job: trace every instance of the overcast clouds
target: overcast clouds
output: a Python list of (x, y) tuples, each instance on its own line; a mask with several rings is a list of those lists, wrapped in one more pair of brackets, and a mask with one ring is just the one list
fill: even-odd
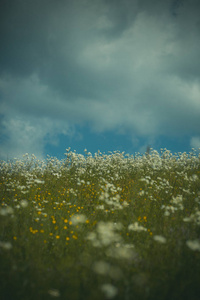
[(138, 137), (145, 137), (148, 142), (163, 136), (169, 137), (190, 136), (190, 147), (200, 147), (200, 2), (196, 0), (150, 0), (126, 0), (122, 1), (82, 0), (75, 1), (55, 0), (5, 0), (1, 2), (0, 21), (0, 135), (1, 149), (0, 158), (16, 156), (26, 152), (33, 153), (42, 158), (46, 143), (58, 144), (57, 135), (61, 133), (67, 136), (76, 135), (76, 125), (89, 124), (92, 130), (98, 132), (110, 131), (129, 134), (134, 144)]

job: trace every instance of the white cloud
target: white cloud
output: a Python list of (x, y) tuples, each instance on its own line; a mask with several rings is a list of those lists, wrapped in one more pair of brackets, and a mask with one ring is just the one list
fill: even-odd
[(2, 144), (0, 154), (0, 159), (4, 159), (16, 157), (22, 157), (23, 154), (27, 153), (36, 155), (37, 158), (41, 159), (45, 158), (44, 149), (47, 143), (56, 145), (58, 142), (57, 137), (56, 137), (58, 133), (62, 133), (70, 135), (70, 128), (66, 123), (64, 128), (62, 127), (62, 123), (53, 121), (47, 118), (28, 117), (22, 116), (20, 117), (10, 116), (3, 119), (2, 124), (3, 127), (2, 134), (7, 137)]

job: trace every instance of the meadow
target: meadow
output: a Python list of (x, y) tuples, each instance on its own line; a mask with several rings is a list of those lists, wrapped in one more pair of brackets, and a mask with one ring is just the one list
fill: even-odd
[(144, 155), (138, 153), (131, 155), (116, 151), (106, 154), (99, 151), (93, 155), (85, 150), (85, 155), (78, 154), (68, 148), (62, 161), (50, 156), (44, 161), (39, 160), (33, 155), (25, 154), (22, 160), (0, 161), (0, 300), (60, 299), (73, 300), (100, 300), (105, 299), (134, 300), (200, 300), (200, 155), (193, 148), (191, 152), (172, 154), (168, 149), (162, 149), (158, 152), (152, 149)]

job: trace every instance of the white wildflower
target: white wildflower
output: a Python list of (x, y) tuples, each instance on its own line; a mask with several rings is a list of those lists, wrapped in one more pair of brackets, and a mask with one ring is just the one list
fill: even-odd
[(26, 189), (26, 186), (22, 186), (24, 185), (20, 186), (20, 185), (16, 187), (21, 190)]
[(191, 194), (190, 190), (188, 188), (187, 190), (183, 188), (182, 191), (188, 194)]
[(198, 225), (200, 225), (200, 211), (198, 210), (196, 210), (196, 212), (192, 214), (188, 217), (183, 218), (183, 221), (186, 222), (194, 222)]
[(126, 201), (125, 201), (121, 204), (125, 207), (129, 206), (129, 203)]
[(164, 216), (169, 216), (170, 214), (168, 210), (166, 210), (164, 214)]
[(49, 295), (53, 297), (60, 297), (60, 293), (59, 290), (55, 289), (50, 289), (48, 292)]
[(24, 199), (20, 201), (21, 208), (22, 207), (24, 208), (28, 206), (28, 201)]
[(140, 225), (138, 225), (138, 222), (133, 223), (135, 224), (131, 224), (128, 226), (128, 230), (136, 231), (140, 232), (141, 231), (146, 231), (148, 230), (144, 227)]
[(194, 174), (188, 179), (191, 181), (197, 181), (199, 179), (197, 175), (195, 174)]
[(85, 222), (87, 219), (85, 215), (81, 214), (75, 214), (77, 215), (73, 215), (71, 218), (72, 225), (77, 225), (78, 224), (85, 223)]
[(87, 240), (91, 241), (92, 245), (95, 247), (101, 247), (101, 244), (97, 237), (97, 234), (95, 232), (92, 232), (88, 233), (88, 234), (86, 238)]
[(101, 286), (101, 289), (104, 293), (106, 298), (110, 299), (116, 296), (118, 292), (117, 288), (114, 286), (110, 284), (105, 284)]
[(193, 200), (197, 203), (200, 204), (200, 197), (197, 197)]
[(188, 240), (186, 243), (186, 244), (190, 249), (195, 251), (196, 250), (200, 251), (200, 242), (197, 238), (196, 240)]
[(115, 245), (109, 248), (106, 253), (108, 256), (113, 257), (119, 259), (131, 259), (135, 257), (136, 255), (136, 254), (132, 248), (130, 247), (126, 247), (126, 245), (122, 245), (118, 244), (120, 245), (118, 246)]
[(114, 231), (119, 230), (122, 228), (122, 224), (121, 223), (117, 223), (107, 222), (100, 221), (97, 225), (96, 233), (94, 232), (89, 233), (86, 238), (86, 239), (91, 241), (94, 247), (108, 246), (114, 242), (119, 242), (122, 240), (121, 236), (117, 233)]
[(95, 208), (97, 209), (104, 210), (104, 205), (99, 205)]
[(22, 194), (26, 194), (30, 191), (21, 191)]
[(154, 240), (158, 242), (163, 244), (166, 243), (166, 238), (162, 236), (158, 235), (156, 235), (152, 238), (154, 238)]
[(34, 182), (38, 184), (44, 184), (45, 182), (45, 181), (37, 179), (34, 179)]
[(142, 196), (145, 194), (144, 190), (143, 190), (138, 193), (141, 197)]
[(8, 214), (13, 214), (14, 212), (13, 208), (9, 206), (8, 206), (4, 208), (0, 208), (0, 215), (5, 216), (10, 215)]
[(97, 230), (98, 236), (101, 241), (102, 245), (106, 246), (109, 245), (113, 242), (118, 242), (121, 240), (121, 236), (119, 234), (115, 233), (115, 230), (117, 230), (121, 229), (122, 225), (120, 223), (104, 222), (100, 221), (97, 226)]
[(0, 247), (1, 247), (6, 250), (10, 250), (12, 248), (12, 244), (9, 242), (1, 242), (0, 240)]
[(176, 197), (172, 197), (172, 200), (170, 202), (175, 205), (176, 205), (177, 208), (181, 210), (185, 209), (184, 208), (183, 204), (182, 203), (183, 199), (182, 195), (177, 195)]

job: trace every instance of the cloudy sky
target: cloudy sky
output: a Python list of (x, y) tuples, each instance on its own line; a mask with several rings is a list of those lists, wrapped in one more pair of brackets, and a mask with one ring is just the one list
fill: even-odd
[(99, 150), (103, 152), (118, 150), (130, 153), (145, 152), (148, 145), (155, 149), (166, 148), (175, 152), (190, 151), (192, 147), (200, 148), (200, 0), (194, 0), (62, 0), (1, 0), (0, 23), (0, 159), (18, 157), (25, 153), (33, 153), (39, 158), (44, 158), (47, 154), (61, 158), (66, 148), (70, 147), (81, 154), (85, 148), (93, 154)]

